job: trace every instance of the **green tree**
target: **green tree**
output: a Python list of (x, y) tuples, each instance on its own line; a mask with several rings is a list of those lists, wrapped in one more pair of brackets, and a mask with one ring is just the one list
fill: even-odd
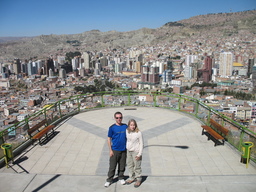
[(191, 87), (187, 86), (185, 86), (185, 90), (191, 90)]
[(66, 52), (66, 56), (65, 58), (70, 64), (71, 62), (71, 60), (76, 56), (81, 56), (81, 53), (79, 52), (68, 52), (67, 54)]

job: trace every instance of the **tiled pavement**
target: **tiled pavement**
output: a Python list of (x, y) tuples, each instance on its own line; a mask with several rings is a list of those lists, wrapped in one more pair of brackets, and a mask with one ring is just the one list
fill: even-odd
[[(13, 165), (9, 169), (5, 168), (0, 169), (0, 181), (1, 189), (6, 189), (3, 191), (134, 191), (219, 191), (256, 191), (256, 167), (250, 164), (247, 169), (245, 164), (240, 163), (240, 154), (227, 144), (214, 147), (212, 140), (208, 141), (206, 136), (201, 134), (201, 124), (195, 119), (185, 114), (170, 110), (158, 108), (139, 107), (135, 110), (125, 110), (125, 108), (107, 108), (89, 111), (76, 115), (61, 125), (56, 129), (57, 133), (53, 138), (43, 145), (36, 145), (28, 149), (15, 159), (17, 163)], [(124, 116), (123, 122), (127, 123), (129, 119), (134, 118), (138, 123), (138, 125), (143, 134), (144, 144), (142, 168), (144, 181), (140, 187), (136, 189), (131, 186), (122, 186), (118, 183), (114, 183), (108, 188), (103, 187), (108, 169), (108, 158), (107, 131), (109, 126), (114, 123), (113, 114), (117, 111), (121, 111)], [(129, 175), (126, 171), (125, 175)]]

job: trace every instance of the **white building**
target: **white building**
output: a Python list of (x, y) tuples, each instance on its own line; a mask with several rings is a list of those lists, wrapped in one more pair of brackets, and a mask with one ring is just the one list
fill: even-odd
[(61, 65), (63, 65), (65, 62), (65, 56), (57, 56), (57, 62)]
[(59, 71), (59, 78), (65, 79), (66, 77), (66, 73), (65, 69), (62, 69), (62, 67)]
[(198, 59), (198, 56), (196, 55), (187, 55), (185, 61), (184, 76), (186, 79), (191, 79), (192, 77), (192, 70), (193, 72), (192, 68), (192, 65), (190, 64), (195, 63), (196, 63)]
[(225, 77), (232, 76), (233, 66), (233, 54), (230, 52), (222, 52), (224, 53), (220, 53), (219, 66), (219, 75), (223, 77)]
[(122, 69), (122, 63), (116, 63), (115, 66), (115, 73), (117, 74), (121, 73)]
[(29, 114), (21, 114), (17, 116), (17, 120), (20, 121), (24, 120), (28, 115)]
[(181, 86), (182, 84), (182, 80), (178, 79), (174, 79), (176, 80), (172, 80), (171, 83), (172, 85), (176, 85)]
[(89, 54), (87, 52), (83, 52), (83, 55), (82, 56), (84, 60), (84, 63), (82, 67), (86, 68), (84, 69), (89, 69), (90, 67), (90, 59), (91, 59)]
[(76, 57), (72, 59), (72, 67), (73, 71), (79, 68), (80, 68), (80, 63), (81, 59), (78, 57)]

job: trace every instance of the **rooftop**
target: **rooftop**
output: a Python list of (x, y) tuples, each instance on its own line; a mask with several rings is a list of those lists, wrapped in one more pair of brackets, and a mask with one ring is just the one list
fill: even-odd
[[(252, 162), (248, 167), (240, 162), (241, 155), (231, 146), (227, 143), (214, 147), (214, 143), (202, 134), (201, 123), (197, 120), (180, 112), (167, 109), (158, 108), (138, 107), (133, 110), (126, 110), (122, 107), (118, 108), (105, 108), (97, 110), (92, 110), (82, 113), (76, 115), (64, 122), (56, 128), (56, 135), (42, 145), (36, 144), (25, 150), (20, 156), (15, 158), (15, 164), (11, 164), (10, 168), (5, 167), (0, 169), (0, 180), (1, 190), (14, 192), (22, 191), (26, 192), (37, 191), (106, 191), (154, 191), (218, 191), (222, 192), (230, 191), (235, 192), (256, 191), (256, 167)], [(144, 144), (142, 166), (143, 182), (141, 186), (137, 189), (132, 186), (123, 186), (118, 182), (114, 182), (109, 188), (105, 189), (104, 185), (107, 175), (109, 162), (108, 157), (107, 135), (108, 127), (114, 123), (113, 114), (117, 111), (122, 111), (124, 118), (123, 122), (127, 123), (129, 119), (134, 118), (143, 134)], [(127, 170), (124, 176), (128, 176)]]

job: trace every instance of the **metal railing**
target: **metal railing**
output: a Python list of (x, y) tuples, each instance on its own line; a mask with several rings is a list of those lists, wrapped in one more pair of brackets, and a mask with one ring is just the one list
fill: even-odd
[[(250, 159), (256, 162), (256, 133), (250, 130), (246, 127), (225, 116), (211, 107), (202, 102), (197, 99), (184, 95), (160, 92), (140, 91), (115, 91), (113, 92), (99, 92), (72, 96), (68, 98), (60, 100), (54, 104), (48, 105), (39, 111), (19, 122), (11, 126), (0, 132), (0, 145), (4, 143), (10, 143), (14, 151), (25, 143), (31, 140), (30, 136), (28, 135), (27, 130), (45, 118), (47, 121), (47, 125), (52, 124), (58, 124), (66, 118), (91, 109), (104, 107), (127, 106), (135, 106), (158, 107), (181, 111), (194, 117), (201, 121), (202, 124), (209, 125), (209, 120), (213, 119), (220, 124), (229, 130), (229, 133), (225, 140), (239, 151), (242, 151), (242, 144), (245, 142), (253, 142), (255, 146), (251, 148)], [(0, 158), (2, 159), (4, 155), (2, 150), (0, 150)], [(143, 98), (147, 97), (147, 99)]]

